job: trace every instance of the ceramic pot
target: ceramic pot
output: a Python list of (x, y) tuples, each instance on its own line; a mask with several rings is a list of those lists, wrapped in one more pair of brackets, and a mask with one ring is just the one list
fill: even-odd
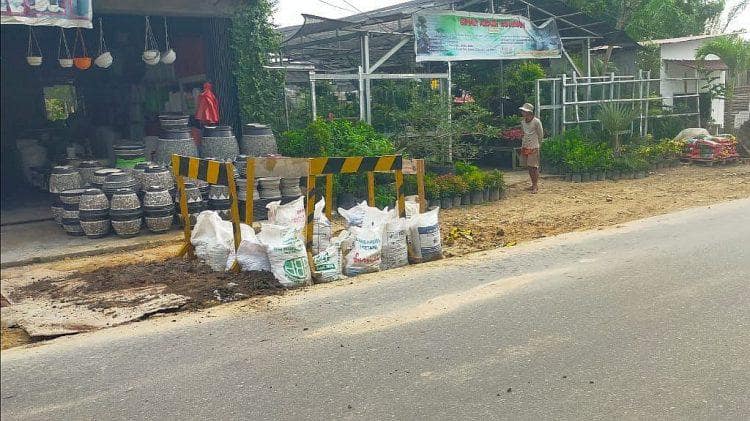
[(282, 197), (282, 194), (280, 188), (280, 177), (268, 177), (266, 178), (258, 178), (260, 198), (263, 199), (278, 199)]
[(257, 124), (246, 124), (243, 131), (243, 135), (240, 142), (240, 151), (244, 154), (256, 157), (261, 157), (273, 154), (278, 154), (277, 144), (274, 136), (271, 130), (268, 126)]
[(484, 201), (484, 192), (480, 190), (481, 191), (474, 191), (470, 193), (471, 201), (471, 205), (482, 204)]
[(133, 175), (122, 172), (120, 173), (114, 173), (107, 176), (102, 189), (107, 196), (108, 197), (112, 198), (114, 192), (120, 189), (128, 189), (135, 193), (138, 184)]
[(451, 209), (453, 206), (453, 202), (452, 198), (446, 197), (447, 198), (442, 198), (440, 201), (441, 209)]
[(94, 60), (95, 65), (96, 65), (101, 68), (108, 68), (112, 65), (113, 61), (113, 57), (110, 52), (105, 52), (101, 54)]
[(49, 182), (49, 189), (50, 193), (58, 194), (65, 190), (78, 189), (82, 188), (82, 181), (80, 173), (75, 169), (69, 166), (57, 166), (52, 169)]

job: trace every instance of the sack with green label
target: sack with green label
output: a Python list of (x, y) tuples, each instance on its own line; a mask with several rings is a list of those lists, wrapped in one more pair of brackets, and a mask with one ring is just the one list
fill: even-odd
[(270, 224), (263, 224), (258, 239), (265, 246), (273, 275), (283, 286), (292, 287), (311, 284), (311, 274), (305, 245), (299, 235), (298, 228), (291, 226), (282, 226)]

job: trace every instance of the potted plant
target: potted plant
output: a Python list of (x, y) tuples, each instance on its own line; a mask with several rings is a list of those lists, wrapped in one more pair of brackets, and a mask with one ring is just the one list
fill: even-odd
[(429, 207), (433, 207), (440, 206), (440, 187), (437, 181), (437, 177), (431, 174), (425, 175), (424, 185), (425, 183), (425, 194), (428, 201)]
[(478, 171), (476, 172), (469, 173), (464, 176), (469, 188), (471, 200), (471, 205), (483, 203), (483, 194), (485, 185), (484, 174)]
[(468, 185), (462, 177), (458, 176), (453, 176), (452, 179), (454, 186), (453, 207), (457, 207), (463, 204), (463, 198), (468, 195)]
[(488, 187), (490, 191), (490, 201), (498, 201), (505, 187), (503, 173), (498, 170), (493, 170), (488, 172), (486, 176), (486, 180)]
[(452, 179), (453, 175), (448, 174), (437, 177), (436, 182), (438, 184), (438, 188), (440, 192), (440, 203), (441, 209), (451, 209), (453, 206), (453, 201), (454, 191)]

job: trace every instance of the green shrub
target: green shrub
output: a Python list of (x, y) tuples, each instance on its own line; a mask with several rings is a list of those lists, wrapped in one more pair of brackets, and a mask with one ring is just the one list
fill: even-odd
[(476, 171), (478, 172), (467, 173), (463, 175), (463, 177), (467, 184), (470, 192), (474, 192), (482, 190), (485, 188), (486, 178), (485, 174), (480, 171)]
[(504, 176), (501, 171), (495, 169), (486, 173), (485, 178), (485, 182), (487, 187), (501, 189), (499, 190), (504, 191), (506, 186), (505, 187)]
[(480, 171), (479, 167), (472, 164), (465, 162), (459, 161), (454, 164), (454, 168), (456, 175), (461, 176), (469, 174), (476, 173)]
[(279, 150), (282, 155), (292, 157), (345, 156), (373, 156), (393, 154), (395, 150), (392, 141), (375, 131), (373, 127), (363, 122), (352, 123), (346, 120), (339, 120), (327, 121), (319, 118), (303, 129), (284, 132), (278, 142)]

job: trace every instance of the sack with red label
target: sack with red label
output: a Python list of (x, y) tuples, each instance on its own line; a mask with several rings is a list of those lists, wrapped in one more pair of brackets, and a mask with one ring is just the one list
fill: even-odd
[(364, 227), (349, 227), (354, 237), (353, 246), (350, 252), (346, 255), (345, 264), (345, 274), (348, 276), (355, 276), (364, 273), (376, 272), (380, 270), (381, 261), (383, 229), (383, 225), (373, 224), (369, 224)]

